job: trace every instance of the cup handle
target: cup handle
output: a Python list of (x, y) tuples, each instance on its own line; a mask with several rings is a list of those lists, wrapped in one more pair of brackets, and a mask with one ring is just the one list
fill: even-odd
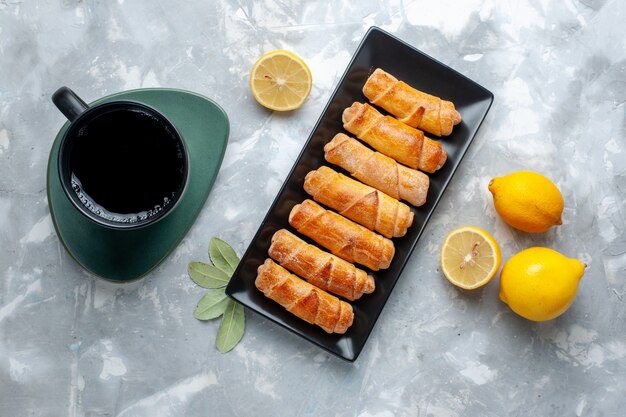
[(79, 115), (90, 107), (77, 95), (70, 88), (63, 86), (58, 89), (52, 96), (52, 100), (55, 105), (67, 118), (71, 122), (75, 121)]

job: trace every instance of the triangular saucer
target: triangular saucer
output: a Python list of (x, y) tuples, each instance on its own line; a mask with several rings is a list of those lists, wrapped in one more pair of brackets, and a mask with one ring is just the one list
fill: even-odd
[(75, 209), (63, 192), (59, 179), (57, 165), (59, 142), (70, 124), (66, 122), (57, 135), (50, 154), (47, 181), (49, 206), (53, 222), (60, 240), (72, 257), (86, 270), (105, 279), (116, 281), (130, 281), (140, 278), (152, 270), (174, 250), (186, 234), (199, 214), (216, 178), (225, 152), (229, 131), (229, 123), (226, 113), (213, 101), (200, 95), (182, 90), (156, 88), (126, 91), (99, 99), (92, 104), (121, 99), (136, 100), (155, 107), (173, 122), (186, 141), (190, 158), (190, 177), (187, 190), (179, 204), (170, 214), (153, 225), (135, 230), (111, 230), (94, 224)]

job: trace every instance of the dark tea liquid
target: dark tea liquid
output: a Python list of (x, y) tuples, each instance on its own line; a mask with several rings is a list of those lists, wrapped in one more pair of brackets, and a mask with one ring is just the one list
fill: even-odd
[(158, 119), (147, 112), (136, 109), (112, 110), (98, 116), (79, 132), (70, 155), (70, 167), (72, 174), (72, 187), (83, 204), (90, 210), (99, 216), (109, 220), (125, 223), (132, 223), (144, 220), (156, 215), (172, 202), (177, 193), (181, 192), (185, 179), (185, 160), (182, 147), (174, 133)]

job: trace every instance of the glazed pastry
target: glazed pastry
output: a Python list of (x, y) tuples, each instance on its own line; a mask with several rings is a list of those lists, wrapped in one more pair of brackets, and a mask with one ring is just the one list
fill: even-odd
[(318, 325), (328, 333), (336, 333), (343, 334), (353, 324), (354, 314), (351, 305), (324, 291), (290, 273), (285, 269), (268, 258), (257, 270), (257, 276), (255, 282), (256, 287), (267, 297), (277, 302), (293, 314), (309, 323)]
[(428, 132), (438, 136), (447, 136), (451, 134), (454, 125), (460, 123), (461, 116), (452, 102), (428, 94), (418, 90), (399, 80), (381, 69), (376, 69), (368, 79), (363, 88), (364, 95), (369, 99), (371, 103), (381, 107), (408, 125)]
[(386, 238), (359, 225), (332, 211), (326, 210), (313, 201), (308, 199), (299, 204), (295, 205), (292, 209), (289, 216), (289, 224), (304, 235), (312, 239), (327, 249), (332, 253), (351, 263), (358, 263), (375, 271), (388, 268), (395, 252), (394, 246), (391, 240)]
[(342, 118), (344, 128), (382, 153), (409, 167), (432, 173), (439, 169), (445, 163), (447, 156), (440, 143), (424, 136), (423, 132), (407, 125), (390, 116), (384, 116), (370, 105), (355, 102), (352, 106), (344, 110)]
[(358, 299), (364, 294), (372, 293), (375, 288), (374, 278), (362, 270), (357, 268), (352, 264), (340, 258), (321, 250), (315, 246), (309, 244), (285, 229), (280, 229), (272, 237), (269, 255), (282, 266), (319, 288), (333, 293), (352, 301)]
[(340, 214), (366, 227), (379, 233), (388, 238), (404, 236), (412, 223), (414, 215), (408, 206), (389, 196), (371, 187), (337, 172), (326, 166), (322, 166), (316, 170), (309, 172), (305, 178), (304, 187), (305, 191), (313, 197), (315, 201), (319, 202), (335, 210)]
[(429, 185), (429, 179), (427, 175), (419, 171), (411, 169), (380, 153), (371, 150), (356, 140), (340, 132), (328, 143), (324, 146), (325, 158), (328, 162), (335, 164), (348, 171), (352, 176), (394, 198), (407, 201), (416, 207), (425, 204)]

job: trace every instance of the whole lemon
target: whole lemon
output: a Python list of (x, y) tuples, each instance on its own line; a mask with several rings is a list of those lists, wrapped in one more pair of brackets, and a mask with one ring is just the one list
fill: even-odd
[(564, 313), (572, 304), (576, 296), (579, 281), (583, 276), (586, 265), (576, 259), (568, 258), (556, 251), (543, 247), (533, 247), (521, 251), (509, 259), (505, 264), (501, 273), (499, 298), (515, 312), (524, 318), (535, 321), (543, 321), (553, 319)]
[(562, 194), (553, 182), (544, 176), (535, 172), (519, 171), (500, 177), (493, 178), (488, 185), (489, 191), (493, 194), (494, 205), (496, 210), (506, 223), (513, 227), (526, 232), (544, 232), (553, 226), (562, 224), (561, 218), (564, 205)]

